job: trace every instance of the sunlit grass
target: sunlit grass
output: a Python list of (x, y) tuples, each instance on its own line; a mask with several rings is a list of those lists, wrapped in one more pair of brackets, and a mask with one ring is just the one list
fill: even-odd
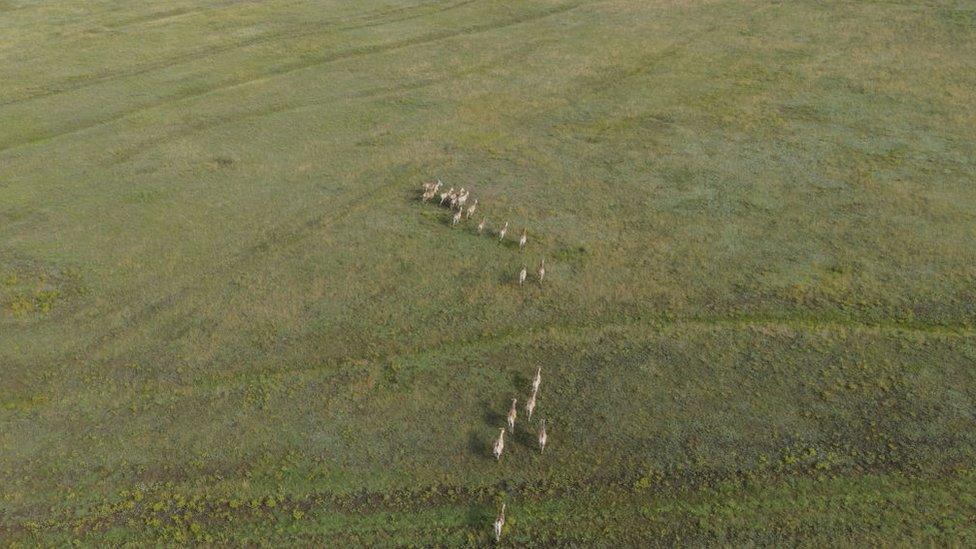
[[(179, 0), (157, 2), (0, 0), (0, 463), (0, 538), (28, 544), (162, 543), (380, 545), (484, 545), (499, 502), (509, 503), (505, 541), (520, 545), (958, 544), (971, 540), (976, 338), (976, 223), (973, 17), (959, 2), (683, 2), (531, 0), (331, 2)], [(537, 411), (550, 428), (546, 454), (539, 456), (533, 428), (521, 423), (498, 463), (489, 451), (513, 396), (522, 402), (537, 366), (545, 371)], [(472, 220), (452, 229), (448, 210), (416, 200), (420, 183), (436, 177), (471, 190), (489, 230), (478, 236)], [(514, 282), (522, 265), (531, 273), (524, 288)], [(545, 285), (531, 278), (545, 256)], [(524, 227), (531, 236), (524, 252), (515, 243)], [(492, 235), (507, 220), (507, 243)]]

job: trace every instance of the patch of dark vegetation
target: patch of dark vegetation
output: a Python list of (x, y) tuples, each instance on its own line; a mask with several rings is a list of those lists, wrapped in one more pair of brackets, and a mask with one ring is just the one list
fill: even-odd
[(961, 27), (961, 30), (973, 31), (976, 27), (976, 9), (943, 9), (938, 11), (939, 18), (954, 26)]
[(786, 118), (808, 122), (824, 122), (826, 118), (819, 109), (809, 104), (793, 103), (780, 105), (779, 110)]
[(14, 256), (8, 253), (0, 252), (0, 318), (28, 319), (34, 317), (46, 315), (70, 298), (79, 294), (83, 291), (79, 273), (73, 269), (56, 266), (32, 259)]
[(236, 163), (235, 159), (228, 156), (217, 156), (212, 159), (212, 162), (218, 166), (218, 167), (227, 168), (232, 166)]
[(0, 212), (0, 229), (6, 225), (32, 221), (44, 220), (45, 216), (35, 209), (23, 208), (9, 208)]
[(584, 245), (567, 245), (557, 249), (551, 254), (554, 261), (574, 267), (579, 267), (583, 265), (589, 252)]
[(392, 140), (391, 132), (384, 131), (372, 134), (356, 141), (356, 146), (363, 147), (374, 147), (391, 144)]
[(149, 204), (155, 202), (165, 195), (165, 191), (158, 189), (137, 189), (127, 194), (124, 200), (130, 204)]
[[(600, 486), (599, 498), (607, 505), (656, 498), (678, 501), (688, 497), (752, 492), (767, 487), (796, 484), (805, 481), (843, 480), (857, 476), (884, 476), (921, 482), (928, 478), (953, 478), (972, 474), (967, 464), (947, 462), (936, 468), (914, 466), (901, 460), (889, 461), (890, 453), (865, 453), (854, 461), (841, 460), (834, 451), (798, 442), (783, 448), (779, 455), (761, 460), (755, 467), (746, 469), (713, 469), (698, 467), (679, 467), (667, 470), (634, 466), (628, 469), (572, 478), (554, 477), (524, 481), (502, 480), (494, 483), (468, 486), (438, 483), (416, 488), (385, 491), (317, 492), (298, 497), (280, 492), (237, 496), (220, 496), (190, 492), (168, 481), (121, 490), (117, 495), (91, 505), (80, 513), (4, 526), (10, 533), (51, 534), (63, 532), (83, 537), (107, 532), (121, 527), (138, 530), (151, 539), (165, 543), (212, 543), (221, 541), (220, 529), (248, 524), (280, 523), (283, 517), (299, 521), (313, 514), (364, 516), (398, 512), (404, 513), (444, 506), (468, 509), (466, 529), (481, 531), (499, 500), (517, 501), (521, 507), (537, 503), (574, 501), (589, 494), (594, 486)], [(933, 448), (942, 442), (933, 440), (918, 442)], [(228, 480), (220, 477), (213, 482)]]

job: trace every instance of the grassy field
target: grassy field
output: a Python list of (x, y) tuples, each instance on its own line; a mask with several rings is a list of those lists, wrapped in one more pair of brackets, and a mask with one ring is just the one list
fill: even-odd
[[(0, 545), (124, 544), (485, 545), (499, 504), (508, 503), (503, 545), (976, 545), (976, 9), (966, 1), (548, 0), (0, 0)], [(530, 231), (526, 249), (475, 232), (473, 221), (452, 229), (447, 209), (417, 201), (419, 183), (435, 178), (470, 189), (490, 227)], [(539, 455), (532, 427), (522, 420), (498, 463), (489, 449), (514, 395), (523, 401), (537, 366), (544, 368), (537, 415), (549, 420), (549, 447)], [(516, 271), (547, 258), (546, 283), (515, 284)]]

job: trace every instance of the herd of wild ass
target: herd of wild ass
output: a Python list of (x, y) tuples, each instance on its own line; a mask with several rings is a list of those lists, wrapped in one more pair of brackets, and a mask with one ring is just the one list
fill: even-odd
[[(471, 192), (462, 187), (456, 190), (453, 186), (444, 192), (440, 192), (443, 183), (438, 179), (437, 181), (424, 183), (421, 189), (422, 193), (421, 200), (426, 203), (435, 198), (439, 198), (439, 204), (449, 206), (453, 214), (451, 221), (452, 226), (456, 226), (464, 220), (469, 220), (475, 213), (478, 207), (478, 199), (474, 199), (469, 206), (468, 201)], [(504, 241), (508, 231), (509, 223), (507, 220), (497, 232), (499, 241)], [(523, 229), (518, 241), (520, 250), (525, 248), (528, 238), (527, 229)], [(544, 257), (540, 263), (537, 273), (539, 282), (543, 281), (546, 273)], [(527, 276), (527, 269), (523, 266), (517, 275), (519, 285), (524, 284)], [(486, 230), (487, 218), (483, 216), (477, 227), (477, 233), (481, 234)]]
[[(474, 199), (469, 206), (468, 201), (470, 192), (462, 187), (457, 190), (453, 187), (441, 193), (442, 181), (434, 181), (422, 184), (421, 200), (425, 203), (439, 197), (439, 204), (450, 208), (452, 212), (451, 225), (456, 226), (464, 220), (469, 220), (476, 212), (478, 205), (478, 199)], [(537, 370), (531, 385), (531, 391), (525, 405), (528, 422), (531, 420), (536, 407), (539, 388), (541, 384), (541, 365)], [(505, 448), (506, 427), (501, 427), (492, 448), (492, 453), (496, 461), (500, 460)], [(517, 407), (518, 399), (513, 397), (507, 417), (507, 429), (510, 434), (514, 433), (518, 412)], [(499, 514), (493, 525), (494, 534), (496, 542), (500, 540), (505, 522), (505, 504), (503, 503)], [(537, 435), (540, 453), (544, 453), (548, 438), (545, 419), (540, 419)], [(500, 241), (504, 241), (510, 223), (506, 221), (496, 233)], [(546, 272), (544, 257), (540, 263), (537, 273), (539, 282), (543, 282)], [(524, 285), (528, 270), (523, 266), (517, 275), (518, 285)], [(520, 250), (525, 248), (527, 241), (527, 229), (523, 229), (518, 242)], [(487, 218), (483, 216), (476, 229), (479, 235), (485, 231)]]
[[(539, 388), (541, 384), (541, 365), (537, 370), (532, 382), (530, 396), (526, 402), (525, 409), (530, 422), (536, 406)], [(501, 427), (492, 449), (496, 461), (500, 459), (505, 447), (505, 439), (506, 427)], [(537, 435), (540, 453), (544, 453), (548, 438), (545, 419), (540, 419)], [(513, 398), (507, 417), (507, 428), (509, 433), (514, 433), (517, 416), (517, 398)], [(499, 514), (493, 525), (496, 542), (500, 540), (505, 521), (505, 504), (503, 503)]]

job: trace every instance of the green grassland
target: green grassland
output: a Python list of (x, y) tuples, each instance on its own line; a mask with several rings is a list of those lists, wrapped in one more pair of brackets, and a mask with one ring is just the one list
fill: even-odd
[[(976, 545), (976, 8), (966, 1), (549, 0), (0, 0), (0, 545), (118, 544), (485, 545), (500, 502), (509, 507), (503, 545)], [(510, 235), (529, 230), (527, 249), (476, 233), (472, 221), (452, 230), (447, 209), (417, 201), (419, 184), (434, 177), (470, 189), (492, 228), (510, 220)], [(536, 415), (549, 419), (549, 446), (542, 456), (524, 420), (497, 463), (489, 450), (513, 395), (523, 400), (537, 365), (544, 373)], [(522, 264), (533, 270), (543, 256), (549, 269), (545, 283), (514, 283)]]

